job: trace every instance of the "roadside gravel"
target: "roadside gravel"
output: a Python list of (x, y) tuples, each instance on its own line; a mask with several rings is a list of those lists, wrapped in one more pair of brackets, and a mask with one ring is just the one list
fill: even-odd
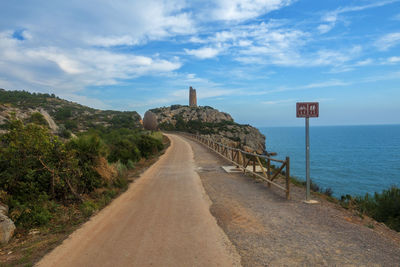
[(194, 152), (194, 157), (198, 172), (206, 192), (212, 202), (210, 209), (220, 226), (234, 245), (241, 257), (242, 266), (394, 266), (400, 266), (400, 235), (384, 226), (367, 218), (363, 219), (333, 203), (319, 198), (320, 203), (311, 205), (301, 202), (305, 194), (303, 188), (294, 187), (292, 191), (292, 200), (286, 201), (284, 192), (272, 188), (268, 188), (264, 183), (260, 183), (242, 174), (228, 174), (220, 167), (229, 163), (197, 142), (188, 140)]

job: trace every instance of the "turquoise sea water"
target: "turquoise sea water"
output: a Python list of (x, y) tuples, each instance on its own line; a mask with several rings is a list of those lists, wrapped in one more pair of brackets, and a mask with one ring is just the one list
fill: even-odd
[[(336, 197), (347, 194), (356, 195), (378, 192), (388, 188), (392, 185), (400, 186), (400, 125), (381, 125), (379, 126), (338, 126), (310, 127), (310, 160), (311, 168), (310, 173), (311, 179), (324, 188), (330, 187)], [(305, 127), (259, 127), (260, 131), (266, 135), (266, 146), (268, 151), (277, 152), (277, 158), (283, 158), (288, 155), (291, 160), (291, 174), (305, 181)]]

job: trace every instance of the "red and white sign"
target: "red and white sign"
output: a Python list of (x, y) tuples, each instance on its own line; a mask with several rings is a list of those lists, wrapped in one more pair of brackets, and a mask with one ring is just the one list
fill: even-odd
[(317, 102), (299, 102), (297, 103), (296, 104), (296, 111), (297, 117), (319, 117), (319, 103)]

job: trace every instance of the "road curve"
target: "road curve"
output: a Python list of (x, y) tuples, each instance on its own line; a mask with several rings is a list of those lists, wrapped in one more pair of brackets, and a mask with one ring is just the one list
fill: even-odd
[(171, 145), (165, 154), (134, 183), (130, 186), (128, 190), (75, 232), (59, 246), (41, 260), (37, 266), (197, 266), (240, 266), (240, 258), (224, 233), (218, 226), (214, 218), (209, 211), (210, 201), (205, 193), (198, 175), (195, 171), (195, 166), (191, 146), (181, 137), (174, 135), (168, 135), (171, 141)]

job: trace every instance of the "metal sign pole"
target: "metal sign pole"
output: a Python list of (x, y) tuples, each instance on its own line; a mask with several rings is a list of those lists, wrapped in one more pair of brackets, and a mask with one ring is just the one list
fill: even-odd
[(309, 118), (312, 117), (319, 117), (319, 103), (317, 102), (300, 102), (296, 103), (296, 117), (301, 118), (305, 118), (305, 126), (306, 130), (305, 134), (306, 140), (306, 199), (304, 202), (308, 204), (318, 203), (318, 201), (312, 200), (311, 201), (310, 194), (311, 181), (310, 178), (310, 152), (309, 129)]
[(306, 201), (309, 201), (310, 199), (310, 151), (309, 132), (309, 117), (306, 117), (305, 119), (306, 137)]

